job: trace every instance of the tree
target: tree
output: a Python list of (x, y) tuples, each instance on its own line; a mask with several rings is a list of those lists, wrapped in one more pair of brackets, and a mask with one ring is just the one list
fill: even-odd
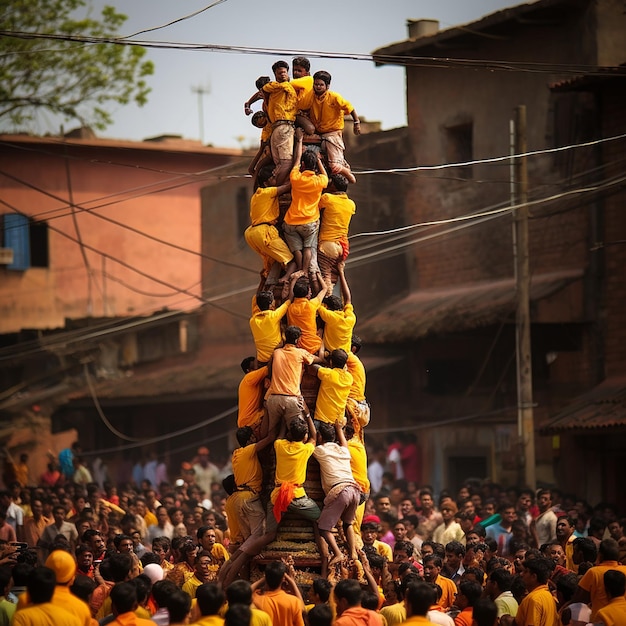
[[(116, 33), (126, 20), (126, 16), (116, 12), (113, 7), (105, 6), (98, 21), (88, 16), (80, 19), (76, 13), (86, 5), (85, 0), (0, 0), (0, 124), (12, 123), (15, 130), (33, 120), (37, 110), (45, 110), (102, 130), (113, 121), (105, 106), (112, 103), (126, 104), (132, 100), (141, 106), (146, 102), (150, 89), (144, 79), (154, 72), (153, 62), (142, 60), (147, 50), (135, 45), (127, 45), (122, 38), (116, 43), (110, 40), (120, 37)], [(81, 42), (69, 41), (73, 37), (81, 38)]]

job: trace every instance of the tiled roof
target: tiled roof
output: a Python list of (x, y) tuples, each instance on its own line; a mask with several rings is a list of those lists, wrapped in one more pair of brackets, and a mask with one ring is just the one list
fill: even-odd
[(441, 48), (437, 56), (444, 56), (445, 45), (449, 42), (458, 43), (458, 39), (493, 38), (499, 38), (505, 36), (500, 30), (510, 24), (517, 26), (522, 25), (533, 19), (550, 19), (554, 20), (565, 15), (567, 10), (564, 11), (563, 5), (577, 5), (581, 3), (570, 0), (539, 0), (535, 2), (521, 4), (495, 12), (471, 23), (455, 26), (438, 32), (432, 35), (409, 39), (376, 49), (373, 53), (375, 63), (382, 64), (395, 61), (387, 57), (410, 55), (418, 50), (431, 47), (434, 49)]
[[(516, 307), (516, 290), (514, 278), (500, 280), (479, 282), (468, 285), (437, 289), (418, 290), (398, 302), (393, 303), (358, 327), (359, 335), (369, 343), (399, 342), (409, 340), (414, 340), (430, 335), (465, 330), (491, 324), (514, 312)], [(531, 281), (530, 296), (532, 301), (540, 300), (553, 294), (572, 282), (582, 277), (582, 270), (575, 269), (534, 276)]]
[(589, 392), (580, 396), (570, 405), (565, 409), (546, 422), (540, 430), (541, 434), (545, 435), (577, 431), (585, 433), (590, 431), (605, 430), (618, 427), (626, 428), (626, 377), (613, 377), (607, 379)]

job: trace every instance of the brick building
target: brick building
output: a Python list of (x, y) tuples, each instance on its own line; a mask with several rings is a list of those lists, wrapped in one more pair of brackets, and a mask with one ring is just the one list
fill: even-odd
[[(527, 150), (541, 153), (529, 159), (529, 172), (532, 345), (535, 423), (540, 427), (581, 392), (602, 382), (611, 367), (623, 371), (623, 360), (616, 347), (623, 321), (623, 296), (620, 272), (605, 263), (605, 250), (598, 244), (623, 228), (623, 217), (617, 216), (609, 232), (604, 201), (619, 189), (599, 163), (597, 147), (549, 151), (606, 136), (599, 121), (606, 113), (588, 93), (556, 93), (549, 87), (591, 67), (620, 65), (626, 57), (625, 16), (621, 4), (610, 0), (542, 0), (500, 11), (472, 23), (439, 31), (435, 21), (409, 21), (409, 39), (374, 51), (376, 62), (406, 65), (408, 128), (414, 164), (449, 167), (415, 171), (404, 202), (406, 222), (416, 224), (438, 220), (465, 220), (423, 227), (407, 254), (411, 293), (370, 318), (358, 331), (365, 340), (396, 349), (399, 361), (388, 369), (389, 393), (396, 402), (375, 416), (418, 433), (424, 453), (424, 478), (438, 488), (457, 488), (461, 479), (473, 475), (511, 484), (520, 480), (520, 444), (516, 422), (516, 407), (513, 251), (510, 214), (504, 212), (471, 220), (466, 216), (504, 208), (511, 203), (509, 160), (486, 161), (510, 153), (509, 122), (517, 105), (527, 106)], [(602, 498), (619, 499), (612, 483), (600, 479), (605, 470), (599, 465), (584, 481), (565, 472), (559, 440), (536, 436), (538, 481), (570, 489), (594, 502)], [(607, 454), (616, 460), (618, 451)]]

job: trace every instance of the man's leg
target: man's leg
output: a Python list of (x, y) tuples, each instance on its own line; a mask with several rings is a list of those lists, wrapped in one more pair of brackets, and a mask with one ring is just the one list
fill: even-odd
[(332, 531), (325, 530), (319, 529), (320, 534), (328, 545), (333, 554), (332, 557), (328, 563), (329, 567), (334, 565), (340, 562), (345, 559), (345, 555), (341, 551), (338, 546), (333, 535)]

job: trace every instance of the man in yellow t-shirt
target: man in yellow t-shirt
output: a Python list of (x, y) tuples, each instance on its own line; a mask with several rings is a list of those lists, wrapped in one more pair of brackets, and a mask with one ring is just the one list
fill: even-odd
[(310, 108), (313, 96), (313, 78), (310, 73), (310, 61), (306, 57), (300, 56), (292, 59), (292, 80), (290, 81), (296, 92), (297, 100), (296, 126), (302, 127), (308, 135), (314, 134), (315, 129), (309, 118), (308, 111)]
[(515, 618), (504, 615), (500, 618), (500, 623), (504, 626), (514, 624), (518, 626), (556, 626), (560, 621), (558, 614), (556, 602), (547, 585), (548, 580), (552, 571), (552, 564), (545, 558), (540, 557), (531, 559), (526, 559), (523, 564), (522, 579), (528, 592), (519, 605)]
[(221, 587), (216, 584), (206, 584), (199, 587), (196, 594), (197, 606), (201, 616), (198, 620), (193, 622), (198, 626), (220, 626), (225, 622), (220, 616), (220, 612), (224, 604), (225, 599), (225, 595)]
[(353, 334), (351, 342), (351, 351), (348, 355), (348, 360), (346, 364), (347, 369), (353, 378), (353, 382), (346, 405), (346, 412), (348, 416), (352, 418), (352, 425), (354, 428), (356, 436), (362, 441), (364, 440), (363, 431), (364, 427), (369, 424), (371, 415), (370, 406), (365, 397), (366, 376), (366, 372), (362, 362), (357, 355), (361, 348), (362, 343), (359, 335)]
[(289, 183), (276, 187), (267, 185), (270, 172), (264, 168), (258, 176), (259, 185), (250, 199), (250, 226), (244, 231), (244, 237), (250, 248), (260, 255), (263, 262), (262, 276), (266, 279), (262, 289), (267, 290), (277, 284), (280, 272), (284, 269), (288, 277), (295, 268), (295, 264), (292, 253), (276, 227), (280, 212), (278, 197), (291, 189)]
[(308, 461), (315, 448), (316, 431), (311, 416), (307, 415), (306, 422), (301, 418), (295, 418), (291, 421), (285, 439), (277, 439), (274, 443), (276, 462), (275, 487), (271, 494), (266, 513), (266, 529), (262, 536), (251, 535), (233, 554), (230, 560), (220, 571), (219, 579), (225, 589), (234, 580), (241, 569), (249, 560), (275, 539), (279, 522), (284, 512), (288, 510), (314, 522), (319, 518), (321, 511), (317, 504), (307, 496), (303, 486), (305, 481)]
[(334, 191), (321, 194), (319, 206), (321, 213), (321, 220), (318, 241), (318, 264), (324, 280), (328, 288), (332, 288), (336, 282), (337, 272), (337, 262), (347, 260), (349, 252), (348, 232), (351, 219), (356, 211), (356, 205), (347, 195), (348, 180), (340, 174), (330, 175), (330, 189)]
[(252, 298), (252, 314), (249, 323), (256, 348), (257, 363), (259, 367), (266, 366), (272, 356), (274, 349), (280, 346), (282, 339), (280, 324), (281, 320), (285, 315), (291, 302), (287, 299), (276, 309), (274, 309), (274, 294), (270, 291), (261, 291)]
[(226, 500), (225, 509), (228, 517), (231, 542), (236, 543), (242, 542), (253, 534), (262, 534), (265, 517), (265, 510), (259, 498), (262, 486), (263, 472), (257, 454), (273, 441), (273, 435), (268, 436), (256, 442), (254, 432), (250, 427), (237, 428), (236, 437), (240, 447), (232, 452), (232, 463), (235, 486), (235, 490)]
[(353, 382), (352, 376), (346, 369), (346, 363), (348, 356), (345, 350), (341, 349), (331, 351), (330, 360), (330, 367), (326, 367), (316, 364), (312, 366), (320, 381), (320, 385), (317, 397), (314, 415), (316, 420), (332, 424), (339, 422), (341, 426), (345, 425), (345, 416), (346, 404)]
[(313, 86), (314, 96), (311, 103), (310, 112), (310, 118), (318, 134), (320, 134), (323, 140), (322, 149), (325, 150), (331, 173), (344, 175), (351, 183), (357, 182), (344, 158), (345, 145), (343, 141), (344, 115), (349, 114), (353, 120), (353, 133), (358, 136), (361, 132), (360, 121), (354, 107), (338, 93), (329, 91), (332, 76), (328, 72), (321, 70), (313, 75), (314, 82)]
[(604, 574), (603, 578), (608, 604), (603, 608), (598, 611), (596, 621), (607, 626), (618, 626), (625, 623), (626, 615), (626, 600), (625, 596), (626, 590), (626, 574), (617, 570), (607, 570)]
[(338, 263), (339, 278), (341, 286), (343, 301), (336, 296), (326, 296), (323, 301), (323, 306), (318, 310), (318, 314), (325, 323), (323, 338), (325, 350), (330, 351), (337, 349), (344, 349), (348, 354), (351, 350), (352, 334), (356, 322), (356, 318), (351, 300), (351, 293), (345, 275), (345, 263), (342, 261)]
[(262, 86), (262, 91), (269, 96), (267, 104), (267, 113), (272, 126), (272, 133), (270, 139), (271, 154), (275, 165), (274, 177), (277, 185), (279, 186), (286, 182), (293, 155), (293, 143), (297, 105), (297, 96), (294, 88), (289, 81), (289, 65), (284, 61), (280, 60), (273, 64), (272, 69), (276, 79)]
[(19, 626), (38, 626), (42, 624), (56, 624), (66, 626), (84, 626), (84, 621), (61, 606), (52, 603), (52, 599), (56, 582), (54, 571), (46, 567), (38, 567), (28, 576), (27, 587), (29, 602), (24, 608), (18, 607), (14, 614), (11, 624)]
[(211, 568), (212, 562), (212, 557), (211, 552), (204, 550), (199, 550), (196, 556), (194, 564), (194, 574), (183, 583), (182, 590), (189, 595), (191, 599), (195, 598), (198, 588), (205, 583), (213, 581), (216, 577), (215, 570)]

